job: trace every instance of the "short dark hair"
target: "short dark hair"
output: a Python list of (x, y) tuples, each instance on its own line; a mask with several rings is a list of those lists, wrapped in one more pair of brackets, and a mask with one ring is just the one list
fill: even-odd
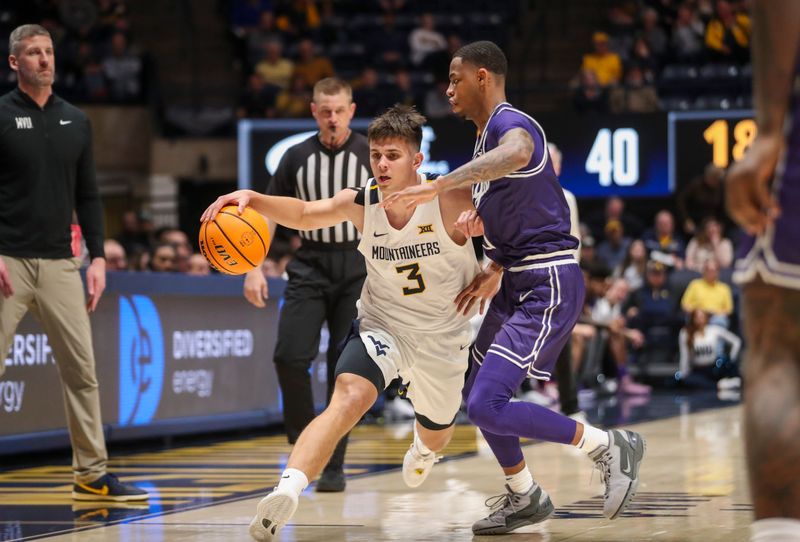
[(393, 138), (399, 138), (404, 140), (416, 150), (420, 150), (423, 132), (422, 128), (427, 119), (412, 106), (396, 104), (370, 123), (367, 133), (369, 141), (375, 141)]
[(491, 72), (502, 76), (506, 76), (508, 71), (508, 64), (507, 59), (501, 48), (491, 41), (478, 41), (466, 45), (457, 50), (452, 58), (461, 57), (463, 62), (468, 62), (479, 68), (484, 68)]

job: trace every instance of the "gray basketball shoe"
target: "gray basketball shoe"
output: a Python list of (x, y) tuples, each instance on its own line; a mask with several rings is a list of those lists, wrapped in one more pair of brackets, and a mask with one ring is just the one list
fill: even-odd
[(639, 484), (639, 470), (646, 448), (645, 440), (640, 434), (625, 430), (610, 430), (609, 435), (609, 447), (599, 447), (590, 453), (589, 457), (595, 462), (595, 466), (599, 469), (605, 486), (604, 503), (604, 516), (609, 519), (616, 519), (627, 507), (635, 494)]
[(536, 484), (526, 493), (516, 493), (506, 484), (507, 493), (490, 498), (485, 504), (493, 510), (489, 516), (474, 523), (471, 529), (475, 535), (485, 535), (506, 534), (522, 527), (542, 522), (552, 516), (555, 510), (548, 494)]

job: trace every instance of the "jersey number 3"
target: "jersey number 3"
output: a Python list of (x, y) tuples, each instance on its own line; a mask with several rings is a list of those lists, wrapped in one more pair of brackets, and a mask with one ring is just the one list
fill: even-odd
[(416, 281), (417, 285), (416, 287), (403, 287), (403, 291), (404, 295), (411, 295), (420, 293), (424, 291), (426, 287), (422, 276), (420, 273), (420, 268), (418, 263), (411, 264), (398, 266), (396, 268), (397, 273), (401, 274), (407, 272), (407, 280), (412, 281)]

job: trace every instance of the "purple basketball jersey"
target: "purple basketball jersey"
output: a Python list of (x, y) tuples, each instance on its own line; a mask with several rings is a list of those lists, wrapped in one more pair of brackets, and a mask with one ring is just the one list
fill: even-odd
[(748, 237), (741, 247), (735, 269), (734, 278), (737, 282), (744, 283), (753, 280), (757, 274), (767, 283), (794, 289), (800, 289), (800, 217), (796, 210), (800, 208), (800, 89), (800, 54), (798, 54), (795, 72), (795, 81), (790, 107), (784, 154), (776, 172), (773, 189), (782, 211), (781, 216), (769, 227), (764, 235), (757, 238)]
[(473, 159), (497, 147), (501, 138), (511, 129), (521, 128), (527, 131), (534, 141), (534, 153), (529, 163), (523, 168), (499, 180), (474, 184), (472, 188), (473, 201), (484, 223), (484, 250), (488, 257), (507, 268), (547, 260), (573, 257), (570, 252), (578, 247), (578, 240), (570, 234), (570, 215), (568, 206), (561, 187), (550, 162), (545, 135), (541, 127), (533, 118), (504, 102), (498, 105), (491, 115), (485, 128), (477, 139)]

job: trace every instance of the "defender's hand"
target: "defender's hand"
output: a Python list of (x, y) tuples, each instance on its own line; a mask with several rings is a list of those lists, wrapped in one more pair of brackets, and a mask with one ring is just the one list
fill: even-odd
[(754, 235), (763, 234), (766, 228), (780, 213), (779, 206), (771, 194), (770, 185), (784, 142), (782, 136), (766, 136), (758, 135), (741, 160), (732, 166), (727, 175), (725, 197), (728, 212), (733, 219), (749, 233)]

